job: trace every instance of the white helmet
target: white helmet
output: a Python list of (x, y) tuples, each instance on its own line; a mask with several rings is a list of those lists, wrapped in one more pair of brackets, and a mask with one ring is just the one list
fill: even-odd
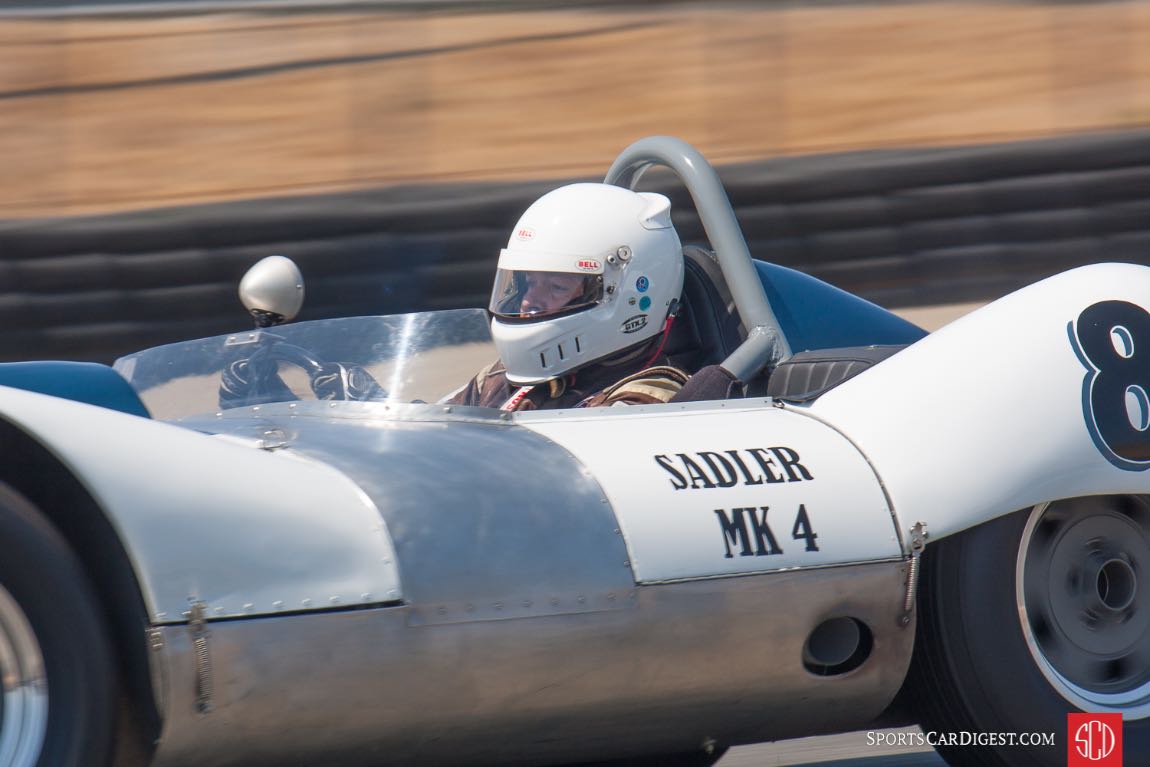
[(650, 339), (662, 331), (669, 311), (680, 298), (683, 281), (682, 247), (670, 219), (670, 201), (661, 194), (636, 192), (612, 185), (584, 183), (561, 187), (541, 197), (522, 215), (500, 257), (490, 305), (493, 337), (510, 382), (521, 385), (547, 381)]

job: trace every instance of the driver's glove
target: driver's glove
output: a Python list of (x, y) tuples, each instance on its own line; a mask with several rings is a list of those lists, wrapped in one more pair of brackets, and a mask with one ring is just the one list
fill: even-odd
[(219, 391), (219, 405), (222, 409), (280, 401), (288, 401), (297, 399), (278, 376), (278, 365), (274, 360), (253, 358), (237, 360), (225, 366), (221, 373), (221, 379)]
[(248, 359), (233, 361), (222, 370), (219, 397), (221, 407), (236, 406), (241, 404), (248, 398), (253, 386), (253, 378)]
[(355, 401), (386, 399), (386, 393), (369, 373), (359, 365), (338, 363), (323, 363), (312, 379), (312, 388), (318, 400), (344, 400)]

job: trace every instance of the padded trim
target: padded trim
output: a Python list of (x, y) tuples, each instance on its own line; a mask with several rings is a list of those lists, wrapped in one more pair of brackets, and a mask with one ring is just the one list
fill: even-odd
[(680, 317), (676, 319), (665, 351), (675, 367), (694, 372), (708, 365), (720, 363), (741, 344), (745, 336), (731, 295), (714, 254), (705, 248), (689, 245), (683, 248), (684, 268), (683, 308)]
[(810, 402), (831, 389), (903, 349), (907, 345), (883, 345), (814, 350), (797, 353), (777, 367), (768, 382), (766, 395), (785, 401), (799, 403)]

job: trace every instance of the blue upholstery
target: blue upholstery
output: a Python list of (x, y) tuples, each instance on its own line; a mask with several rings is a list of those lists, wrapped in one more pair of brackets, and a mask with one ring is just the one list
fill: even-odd
[(103, 407), (138, 416), (149, 417), (148, 411), (133, 388), (111, 367), (95, 363), (51, 361), (0, 363), (0, 385), (44, 394)]
[(770, 302), (793, 352), (833, 348), (875, 345), (903, 345), (912, 343), (928, 335), (924, 330), (878, 306), (810, 276), (788, 268), (756, 260), (755, 267), (764, 283)]

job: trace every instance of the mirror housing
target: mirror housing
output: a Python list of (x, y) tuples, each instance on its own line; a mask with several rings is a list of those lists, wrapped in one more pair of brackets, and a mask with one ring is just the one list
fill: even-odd
[(241, 302), (255, 320), (257, 327), (266, 328), (292, 320), (301, 309), (304, 298), (304, 285), (302, 276), (294, 261), (282, 256), (272, 255), (261, 260), (251, 267), (240, 281), (238, 292)]

